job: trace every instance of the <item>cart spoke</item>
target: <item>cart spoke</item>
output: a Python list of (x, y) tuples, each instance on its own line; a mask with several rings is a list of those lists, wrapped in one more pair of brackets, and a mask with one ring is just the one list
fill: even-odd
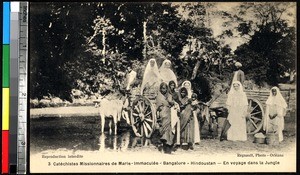
[(152, 129), (150, 125), (146, 122), (144, 122), (145, 127), (146, 126), (149, 131), (152, 131)]
[(251, 119), (249, 119), (253, 126), (257, 129), (258, 127), (255, 122)]
[(147, 111), (150, 105), (146, 105), (146, 107), (144, 111), (144, 112), (148, 112)]
[(133, 116), (138, 116), (140, 115), (136, 113), (132, 113)]
[(261, 111), (257, 111), (259, 112), (251, 113), (252, 116), (263, 112)]
[(153, 120), (149, 119), (144, 119), (149, 122), (153, 122)]
[(145, 117), (150, 115), (152, 112), (151, 110), (150, 112), (145, 115)]
[(138, 126), (140, 124), (140, 120), (139, 122), (138, 120), (134, 122), (134, 125)]
[(144, 133), (143, 124), (140, 125), (140, 131), (142, 132), (140, 132), (143, 137)]
[(141, 100), (139, 100), (138, 103), (138, 107), (141, 113), (142, 111), (143, 113), (142, 103), (141, 105)]
[(258, 104), (253, 108), (252, 108), (250, 113), (254, 111), (259, 105)]
[(143, 126), (145, 133), (146, 136), (148, 136), (148, 131), (146, 126), (144, 122)]
[(254, 116), (250, 116), (252, 117), (250, 118), (258, 121), (259, 121), (263, 120)]
[(140, 111), (138, 107), (136, 106), (134, 108), (139, 114), (140, 112)]

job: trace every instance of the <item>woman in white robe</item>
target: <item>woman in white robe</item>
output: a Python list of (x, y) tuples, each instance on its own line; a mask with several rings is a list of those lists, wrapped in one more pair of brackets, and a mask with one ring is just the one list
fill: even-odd
[[(200, 137), (199, 122), (197, 116), (192, 116), (194, 117), (194, 143), (200, 143)], [(192, 98), (192, 94), (193, 94), (191, 82), (186, 80), (186, 81), (183, 82), (181, 87), (185, 87), (187, 90), (187, 95), (190, 100)], [(192, 114), (194, 115), (194, 113)]]
[(177, 86), (178, 86), (177, 79), (176, 75), (175, 74), (171, 69), (171, 61), (167, 59), (165, 60), (164, 60), (160, 68), (159, 67), (159, 72), (163, 82), (167, 83), (167, 85), (170, 81), (174, 81), (176, 85)]
[(145, 89), (146, 88), (154, 90), (156, 92), (158, 92), (159, 87), (161, 82), (162, 82), (159, 72), (157, 64), (155, 59), (151, 59), (149, 60), (144, 72), (143, 79), (141, 87), (141, 91), (140, 94), (142, 95)]
[(231, 125), (232, 126), (228, 129), (227, 136), (227, 140), (238, 141), (245, 141), (247, 140), (246, 121), (247, 110), (248, 106), (248, 102), (246, 94), (243, 90), (242, 84), (238, 81), (234, 81), (228, 94), (228, 98), (226, 102), (227, 108), (229, 113), (227, 119)]
[(266, 132), (266, 133), (273, 132), (277, 133), (279, 138), (279, 142), (283, 141), (283, 132), (282, 132), (284, 129), (284, 117), (286, 114), (287, 104), (282, 95), (278, 87), (274, 87), (270, 90), (270, 94), (266, 102), (266, 111), (264, 119), (264, 123), (263, 128)]

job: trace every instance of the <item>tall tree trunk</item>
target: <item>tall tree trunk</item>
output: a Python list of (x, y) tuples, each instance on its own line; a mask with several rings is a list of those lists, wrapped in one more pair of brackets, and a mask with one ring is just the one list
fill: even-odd
[(105, 59), (106, 53), (106, 31), (104, 28), (102, 31), (102, 45), (103, 47), (102, 54)]
[(191, 78), (192, 80), (195, 79), (196, 76), (199, 68), (200, 66), (201, 60), (197, 60), (196, 64), (193, 70), (192, 77)]
[(144, 42), (143, 55), (144, 59), (146, 59), (147, 53), (147, 33), (146, 35), (147, 29), (147, 21), (143, 22), (143, 37), (144, 41), (142, 42)]

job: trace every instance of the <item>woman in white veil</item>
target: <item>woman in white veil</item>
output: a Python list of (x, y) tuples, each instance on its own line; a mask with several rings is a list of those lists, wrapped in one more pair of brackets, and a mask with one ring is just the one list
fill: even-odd
[(168, 84), (170, 81), (174, 81), (176, 85), (177, 86), (178, 86), (177, 79), (176, 75), (175, 74), (171, 69), (171, 61), (167, 59), (165, 59), (162, 64), (160, 68), (159, 67), (159, 72), (161, 77), (163, 81), (164, 82)]
[(270, 94), (266, 102), (266, 111), (264, 119), (264, 123), (263, 128), (266, 132), (266, 133), (270, 132), (274, 132), (278, 133), (279, 141), (279, 142), (283, 141), (283, 134), (282, 132), (284, 128), (284, 117), (286, 114), (287, 104), (282, 95), (278, 87), (274, 87), (270, 90)]
[(158, 89), (161, 82), (161, 80), (157, 64), (155, 59), (150, 59), (148, 62), (144, 72), (143, 79), (141, 87), (141, 95), (142, 95), (145, 88), (152, 88), (156, 91), (154, 92), (158, 92)]
[(193, 91), (192, 90), (192, 86), (190, 81), (187, 80), (183, 82), (181, 87), (185, 87), (187, 89), (188, 93), (188, 98), (191, 98), (192, 96)]
[(243, 88), (242, 84), (238, 81), (234, 81), (228, 94), (228, 98), (226, 102), (227, 108), (229, 113), (227, 119), (231, 125), (232, 126), (228, 129), (227, 136), (227, 140), (237, 141), (238, 140), (243, 141), (247, 141), (246, 118), (248, 106), (248, 102), (246, 94), (243, 90)]

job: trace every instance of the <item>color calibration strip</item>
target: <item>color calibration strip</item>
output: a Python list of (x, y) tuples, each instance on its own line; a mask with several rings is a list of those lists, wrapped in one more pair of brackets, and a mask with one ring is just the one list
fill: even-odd
[(9, 90), (10, 82), (10, 2), (3, 2), (3, 33), (2, 60), (3, 64), (2, 75), (2, 173), (4, 174), (9, 173), (9, 113), (10, 107), (9, 100), (10, 88)]
[(28, 55), (28, 2), (3, 2), (3, 33), (2, 60), (3, 64), (2, 81), (2, 148), (1, 164), (2, 166), (1, 173), (4, 174), (26, 174), (27, 158), (27, 79), (27, 70), (28, 65), (27, 61)]
[(19, 70), (18, 66), (19, 56), (19, 32), (20, 32), (19, 28), (20, 23), (19, 20), (20, 12), (19, 14), (20, 9), (19, 2), (10, 2), (10, 58), (10, 116), (9, 121), (10, 119), (9, 126), (9, 170), (11, 174), (16, 173), (17, 169), (17, 131), (18, 125), (17, 127), (18, 115), (18, 80)]

